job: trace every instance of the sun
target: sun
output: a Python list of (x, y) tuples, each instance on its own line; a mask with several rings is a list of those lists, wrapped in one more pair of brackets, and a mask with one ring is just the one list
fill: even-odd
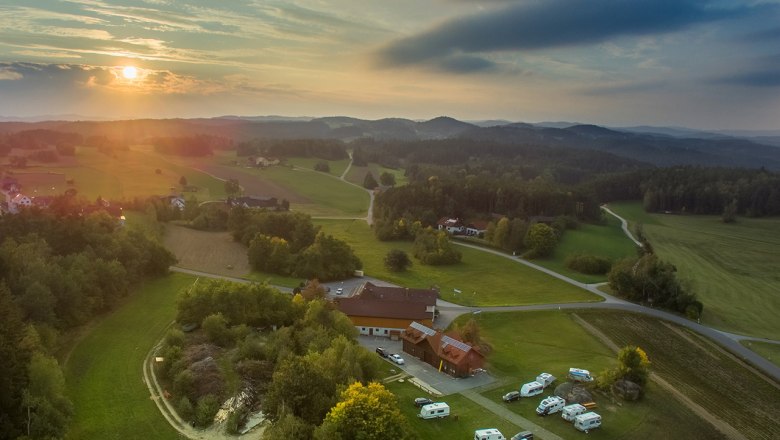
[(132, 66), (127, 66), (122, 69), (122, 74), (125, 79), (131, 80), (136, 78), (138, 74), (138, 71), (136, 67)]

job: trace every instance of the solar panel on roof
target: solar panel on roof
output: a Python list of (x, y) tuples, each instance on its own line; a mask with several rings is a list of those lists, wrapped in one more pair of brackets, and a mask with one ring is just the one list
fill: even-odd
[(462, 351), (467, 352), (473, 347), (465, 343), (445, 335), (441, 340), (443, 346), (446, 346), (448, 344), (454, 346)]
[(436, 332), (434, 330), (427, 327), (415, 321), (410, 324), (410, 328), (411, 327), (429, 336), (433, 336)]

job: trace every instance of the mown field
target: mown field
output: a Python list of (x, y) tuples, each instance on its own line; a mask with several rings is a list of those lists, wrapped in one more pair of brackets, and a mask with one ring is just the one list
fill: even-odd
[[(509, 379), (509, 384), (484, 392), (484, 396), (499, 402), (502, 395), (532, 380), (541, 372), (549, 372), (558, 378), (553, 387), (565, 381), (565, 375), (570, 367), (589, 369), (593, 375), (616, 365), (616, 354), (586, 331), (573, 319), (571, 311), (536, 312), (484, 313), (477, 316), (483, 339), (489, 342), (494, 350), (488, 355), (488, 372), (503, 379)], [(595, 411), (603, 416), (602, 428), (589, 432), (588, 438), (607, 439), (673, 438), (686, 439), (716, 439), (725, 437), (656, 384), (650, 384), (645, 397), (638, 403), (620, 402), (605, 394), (596, 393), (594, 397), (598, 407)], [(552, 390), (541, 395), (506, 404), (509, 409), (553, 432), (565, 438), (577, 438), (585, 435), (577, 431), (557, 414), (543, 418), (537, 417), (534, 411), (542, 397), (552, 394)], [(588, 312), (591, 318), (603, 316), (601, 312)], [(459, 318), (460, 323), (471, 316)], [(576, 312), (582, 317), (584, 312)], [(609, 315), (602, 319), (610, 319)]]
[(619, 346), (631, 344), (640, 346), (647, 352), (653, 371), (711, 414), (733, 427), (748, 439), (776, 439), (780, 434), (780, 420), (776, 417), (780, 412), (780, 385), (750, 371), (732, 355), (708, 340), (688, 330), (650, 318), (639, 315), (605, 311), (580, 311), (578, 315), (597, 328)]
[(405, 185), (408, 180), (404, 173), (404, 169), (393, 169), (384, 167), (375, 163), (371, 163), (366, 166), (352, 166), (345, 178), (347, 180), (358, 185), (362, 186), (367, 173), (367, 172), (371, 172), (376, 181), (379, 182), (381, 173), (387, 172), (395, 176), (395, 181), (397, 186)]
[(660, 257), (673, 263), (678, 268), (678, 276), (686, 282), (704, 304), (703, 323), (733, 332), (768, 338), (777, 338), (780, 333), (780, 321), (777, 317), (777, 312), (780, 308), (780, 296), (777, 294), (780, 278), (780, 218), (766, 218), (754, 219), (739, 217), (735, 224), (723, 224), (718, 216), (698, 216), (655, 214), (644, 213), (639, 203), (609, 204), (613, 210), (634, 223), (641, 220), (646, 235)]
[(328, 174), (338, 177), (341, 176), (351, 161), (348, 159), (333, 161), (325, 160), (317, 158), (300, 158), (288, 158), (284, 161), (288, 164), (293, 166), (310, 170), (314, 170), (315, 165), (321, 161), (327, 163), (330, 170)]
[[(347, 242), (362, 261), (366, 275), (409, 287), (429, 288), (434, 285), (439, 287), (442, 299), (465, 305), (488, 306), (536, 304), (562, 302), (599, 301), (597, 296), (506, 258), (463, 247), (457, 247), (463, 254), (462, 262), (458, 265), (444, 266), (426, 266), (416, 262), (408, 271), (397, 273), (387, 271), (383, 262), (388, 251), (395, 248), (406, 251), (411, 257), (412, 243), (407, 241), (383, 242), (376, 240), (371, 230), (363, 220), (316, 220), (315, 224), (322, 226), (323, 231)], [(456, 293), (453, 289), (458, 289), (462, 293)]]
[(635, 256), (637, 251), (635, 245), (622, 231), (620, 221), (611, 215), (606, 215), (606, 225), (582, 224), (579, 229), (565, 231), (552, 256), (547, 258), (533, 260), (533, 262), (584, 283), (594, 283), (606, 281), (606, 275), (589, 275), (574, 271), (566, 267), (565, 260), (569, 255), (580, 254), (587, 254), (599, 256), (615, 261), (628, 256)]
[(399, 405), (414, 432), (422, 439), (465, 439), (473, 437), (475, 429), (492, 428), (497, 428), (505, 435), (510, 436), (523, 429), (503, 419), (461, 395), (450, 395), (436, 400), (445, 402), (450, 406), (452, 415), (448, 418), (424, 420), (417, 417), (419, 410), (413, 403), (415, 397), (427, 396), (420, 389), (409, 383), (392, 382), (384, 385), (399, 398)]
[(150, 397), (146, 384), (142, 380), (142, 363), (148, 352), (159, 340), (175, 316), (175, 300), (179, 291), (194, 282), (196, 278), (180, 274), (174, 274), (149, 282), (136, 291), (116, 310), (97, 321), (74, 347), (64, 364), (64, 369), (68, 394), (74, 404), (75, 414), (67, 439), (180, 439), (176, 431), (167, 423)]

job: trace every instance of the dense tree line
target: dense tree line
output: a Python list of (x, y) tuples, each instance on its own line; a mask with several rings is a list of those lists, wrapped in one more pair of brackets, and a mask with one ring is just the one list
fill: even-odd
[(227, 138), (216, 136), (201, 134), (196, 135), (177, 137), (155, 137), (147, 139), (146, 142), (152, 145), (155, 150), (163, 154), (186, 156), (205, 156), (213, 154), (213, 150), (218, 149), (227, 149), (231, 147), (233, 141)]
[(163, 274), (174, 261), (173, 256), (157, 242), (141, 232), (120, 227), (116, 219), (103, 212), (84, 213), (78, 202), (63, 196), (55, 200), (49, 210), (27, 209), (18, 214), (0, 217), (0, 337), (0, 355), (3, 359), (0, 382), (0, 438), (15, 438), (26, 434), (30, 438), (63, 438), (73, 409), (64, 392), (64, 380), (60, 368), (52, 354), (58, 347), (58, 334), (86, 323), (98, 313), (108, 310), (136, 284), (145, 278)]
[[(265, 433), (272, 438), (309, 438), (339, 400), (341, 392), (354, 382), (366, 384), (375, 379), (379, 370), (376, 356), (359, 346), (356, 341), (356, 330), (348, 318), (321, 299), (305, 300), (302, 295), (290, 296), (263, 285), (242, 285), (221, 281), (210, 280), (198, 283), (182, 292), (179, 300), (177, 321), (181, 323), (198, 323), (203, 330), (186, 334), (177, 329), (170, 330), (159, 354), (165, 359), (158, 371), (171, 389), (179, 414), (199, 425), (209, 425), (219, 405), (227, 398), (243, 391), (249, 395), (244, 407), (228, 420), (229, 429), (237, 428), (250, 410), (260, 409), (273, 423)], [(225, 377), (227, 369), (234, 370), (228, 375), (239, 378), (239, 384), (231, 387)]]
[(274, 157), (313, 157), (328, 160), (340, 160), (349, 158), (345, 144), (341, 141), (333, 139), (293, 139), (289, 140), (281, 139), (253, 139), (253, 140), (239, 143), (236, 147), (237, 156), (249, 156), (258, 155)]
[(12, 149), (37, 150), (45, 150), (54, 147), (62, 148), (75, 147), (83, 142), (82, 136), (76, 133), (58, 131), (46, 129), (34, 129), (5, 134), (0, 134), (0, 155), (5, 155)]
[(311, 279), (328, 280), (348, 278), (356, 270), (362, 268), (362, 263), (346, 243), (323, 233), (311, 221), (310, 216), (297, 212), (282, 212), (249, 210), (239, 206), (231, 209), (228, 220), (228, 227), (235, 239), (248, 247), (248, 259), (253, 268), (262, 271)]

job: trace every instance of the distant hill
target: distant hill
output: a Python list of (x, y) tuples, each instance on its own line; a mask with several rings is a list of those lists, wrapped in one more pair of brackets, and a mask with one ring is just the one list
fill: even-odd
[(337, 139), (348, 141), (363, 138), (412, 141), (457, 138), (541, 147), (545, 146), (600, 151), (658, 166), (691, 165), (780, 169), (780, 135), (748, 139), (676, 127), (637, 127), (609, 128), (596, 125), (562, 122), (490, 124), (488, 120), (472, 124), (444, 116), (421, 122), (400, 118), (369, 120), (340, 116), (309, 119), (305, 117), (258, 116), (254, 117), (224, 116), (217, 118), (183, 119), (157, 119), (110, 121), (82, 121), (0, 122), (0, 133), (42, 128), (80, 134), (84, 136), (102, 135), (130, 143), (157, 136), (190, 136), (201, 133), (230, 138), (238, 142), (259, 138), (272, 139)]

